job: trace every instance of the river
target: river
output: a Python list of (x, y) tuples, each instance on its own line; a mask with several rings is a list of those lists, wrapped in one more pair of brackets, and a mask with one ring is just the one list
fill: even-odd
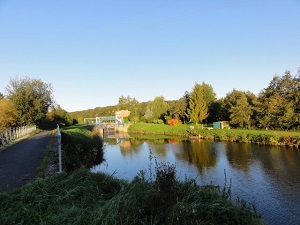
[[(155, 164), (155, 158), (158, 162), (166, 161), (176, 165), (177, 174), (179, 179), (185, 179), (185, 177), (194, 178), (200, 185), (209, 184), (224, 186), (231, 186), (233, 198), (238, 196), (251, 203), (255, 204), (257, 210), (268, 224), (300, 224), (300, 150), (288, 147), (268, 146), (252, 144), (217, 142), (198, 140), (182, 140), (174, 138), (170, 139), (154, 136), (147, 138), (143, 137), (127, 138), (105, 138), (105, 145), (104, 154), (105, 162), (92, 168), (92, 171), (100, 171), (112, 174), (116, 177), (129, 180), (133, 179), (139, 171), (144, 170), (150, 176), (149, 168), (154, 168)], [(150, 153), (154, 158), (150, 161)]]

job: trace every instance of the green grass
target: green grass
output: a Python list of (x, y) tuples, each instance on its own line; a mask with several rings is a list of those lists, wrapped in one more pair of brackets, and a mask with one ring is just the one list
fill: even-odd
[[(136, 124), (132, 124), (128, 129), (129, 132), (141, 134), (151, 134), (173, 136), (183, 136), (185, 137), (202, 135), (203, 139), (211, 140), (226, 141), (248, 143), (253, 143), (269, 145), (284, 145), (298, 147), (300, 146), (300, 132), (279, 131), (265, 130), (257, 130), (235, 129), (215, 129), (211, 130), (198, 128), (197, 125), (190, 125), (171, 126), (163, 124), (153, 124), (140, 123)], [(191, 126), (195, 129), (190, 129)]]
[(1, 225), (20, 224), (86, 224), (90, 225), (119, 224), (125, 225), (156, 224), (174, 225), (178, 224), (258, 224), (262, 223), (256, 213), (245, 202), (231, 202), (226, 194), (214, 187), (205, 187), (197, 186), (192, 180), (178, 183), (173, 169), (167, 166), (155, 171), (160, 178), (152, 181), (146, 179), (143, 172), (131, 182), (120, 180), (101, 173), (91, 173), (85, 169), (81, 169), (69, 174), (63, 173), (44, 179), (39, 179), (11, 193), (0, 193), (0, 200), (1, 204), (0, 211)]
[(45, 172), (47, 167), (49, 163), (49, 160), (51, 152), (54, 151), (53, 147), (55, 143), (54, 142), (55, 138), (53, 137), (56, 135), (56, 131), (52, 131), (51, 136), (50, 142), (49, 143), (46, 148), (45, 152), (44, 152), (42, 160), (40, 164), (36, 170), (36, 176), (39, 177), (45, 177)]
[(91, 168), (93, 165), (100, 164), (103, 159), (103, 142), (99, 135), (95, 132), (90, 130), (90, 127), (82, 126), (74, 126), (61, 129), (62, 141), (62, 152), (63, 170), (69, 172), (77, 169), (81, 167)]

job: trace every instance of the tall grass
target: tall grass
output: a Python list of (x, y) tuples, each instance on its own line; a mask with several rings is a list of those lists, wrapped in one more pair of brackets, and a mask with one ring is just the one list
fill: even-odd
[(176, 168), (165, 164), (156, 166), (155, 180), (150, 181), (141, 173), (131, 182), (116, 179), (110, 176), (99, 173), (94, 174), (85, 169), (81, 169), (69, 174), (63, 173), (44, 179), (39, 179), (14, 192), (0, 194), (0, 221), (2, 225), (11, 224), (90, 224), (105, 225), (118, 224), (122, 225), (159, 224), (169, 225), (176, 224), (261, 224), (261, 221), (255, 212), (245, 204), (232, 203), (225, 194), (216, 188), (209, 186), (202, 187), (197, 185), (191, 179), (180, 183), (176, 178)]
[(63, 169), (68, 172), (75, 170), (81, 167), (89, 168), (93, 166), (102, 162), (103, 158), (103, 142), (98, 133), (89, 130), (85, 127), (79, 126), (75, 126), (73, 127), (65, 128), (61, 130), (62, 138), (62, 147), (63, 165)]

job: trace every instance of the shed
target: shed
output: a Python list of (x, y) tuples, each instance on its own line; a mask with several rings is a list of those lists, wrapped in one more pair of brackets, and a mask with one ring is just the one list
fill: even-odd
[(219, 121), (217, 122), (213, 122), (213, 128), (216, 129), (223, 129), (229, 127), (229, 121)]

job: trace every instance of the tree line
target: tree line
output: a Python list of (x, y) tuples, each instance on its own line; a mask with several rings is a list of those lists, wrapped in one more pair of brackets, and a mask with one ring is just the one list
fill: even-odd
[(159, 96), (148, 102), (139, 102), (136, 98), (122, 95), (119, 99), (118, 104), (113, 106), (99, 107), (87, 110), (72, 112), (68, 112), (54, 102), (52, 87), (50, 83), (45, 83), (41, 80), (28, 77), (11, 79), (9, 84), (6, 89), (6, 95), (0, 93), (0, 128), (4, 128), (12, 126), (37, 125), (41, 128), (53, 128), (58, 124), (61, 126), (66, 126), (74, 124), (78, 122), (83, 123), (84, 118), (93, 118), (97, 116), (109, 116), (114, 115), (117, 110), (127, 110), (131, 111), (128, 120), (133, 123), (139, 122), (154, 123), (178, 124), (183, 123), (196, 123), (194, 124), (211, 123), (217, 121), (229, 121), (231, 126), (238, 128), (293, 130), (300, 130), (300, 69), (297, 74), (293, 76), (290, 71), (286, 71), (282, 76), (275, 75), (269, 83), (268, 87), (265, 88), (257, 95), (249, 91), (242, 91), (235, 89), (231, 91), (223, 98), (217, 99), (215, 92), (212, 86), (204, 82), (195, 84), (190, 92), (186, 91), (180, 99), (168, 101), (163, 96)]
[(77, 122), (72, 118), (68, 112), (60, 107), (60, 105), (55, 104), (53, 96), (52, 85), (48, 83), (45, 83), (41, 80), (28, 77), (24, 78), (15, 78), (11, 79), (9, 84), (6, 88), (6, 95), (0, 93), (0, 129), (16, 126), (36, 125), (40, 128), (45, 129), (52, 129), (58, 124), (61, 126), (68, 126)]
[(286, 71), (283, 76), (275, 75), (269, 83), (268, 87), (265, 88), (257, 95), (249, 91), (242, 91), (235, 89), (231, 91), (223, 98), (217, 99), (215, 92), (212, 86), (204, 82), (200, 83), (196, 83), (190, 92), (186, 91), (180, 99), (176, 100), (168, 101), (162, 96), (155, 97), (154, 100), (140, 103), (136, 98), (122, 95), (119, 99), (118, 104), (114, 106), (100, 107), (93, 109), (69, 113), (80, 122), (83, 122), (83, 118), (87, 117), (106, 116), (114, 115), (115, 111), (125, 109), (131, 111), (128, 121), (135, 123), (137, 122), (156, 123), (168, 123), (168, 120), (176, 118), (182, 123), (193, 123), (197, 124), (206, 123), (211, 123), (217, 121), (229, 121), (231, 126), (237, 128), (293, 130), (300, 130), (300, 69), (297, 74), (292, 76), (290, 71)]

